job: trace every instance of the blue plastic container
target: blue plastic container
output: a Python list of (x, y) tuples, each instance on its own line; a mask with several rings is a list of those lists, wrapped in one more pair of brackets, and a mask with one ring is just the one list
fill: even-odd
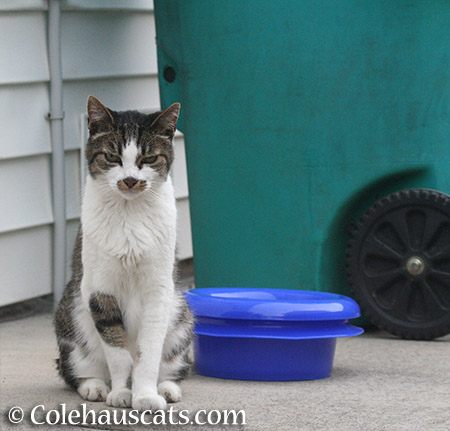
[(231, 288), (203, 288), (191, 290), (185, 293), (188, 303), (196, 318), (194, 346), (196, 372), (202, 375), (230, 379), (275, 381), (319, 379), (329, 377), (332, 369), (336, 342), (336, 338), (360, 335), (363, 330), (350, 324), (348, 320), (361, 316), (357, 303), (346, 296), (323, 292), (277, 289)]

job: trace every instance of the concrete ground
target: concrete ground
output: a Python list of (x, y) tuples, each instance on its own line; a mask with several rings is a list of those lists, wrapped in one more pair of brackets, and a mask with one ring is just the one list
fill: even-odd
[[(250, 431), (281, 430), (339, 430), (348, 431), (395, 430), (450, 431), (450, 336), (431, 342), (406, 341), (394, 338), (380, 331), (372, 331), (356, 338), (338, 340), (332, 377), (324, 380), (299, 382), (258, 382), (223, 380), (194, 375), (182, 384), (183, 400), (173, 407), (179, 410), (188, 409), (192, 415), (200, 409), (213, 410), (245, 410), (246, 426), (181, 426), (173, 427), (155, 426), (142, 429), (203, 429), (207, 430), (242, 429)], [(50, 312), (14, 320), (10, 319), (0, 324), (1, 356), (1, 394), (2, 430), (45, 429), (136, 429), (136, 426), (89, 425), (85, 426), (36, 426), (26, 419), (19, 425), (11, 425), (5, 415), (12, 406), (21, 406), (28, 415), (33, 406), (44, 405), (46, 410), (58, 408), (61, 403), (67, 403), (67, 409), (79, 407), (82, 400), (58, 378), (54, 364), (57, 353)], [(107, 408), (104, 403), (88, 403), (88, 407), (99, 411)]]

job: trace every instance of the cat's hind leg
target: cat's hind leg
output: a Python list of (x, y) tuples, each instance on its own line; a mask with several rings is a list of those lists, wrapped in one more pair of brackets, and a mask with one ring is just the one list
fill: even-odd
[(165, 380), (158, 384), (157, 391), (158, 389), (158, 394), (165, 398), (167, 402), (171, 403), (180, 402), (182, 395), (182, 391), (178, 384), (173, 381), (169, 380)]
[(190, 373), (192, 365), (186, 353), (184, 354), (180, 354), (175, 357), (171, 357), (169, 361), (164, 356), (160, 366), (159, 375), (159, 382), (157, 388), (158, 394), (165, 398), (166, 401), (175, 403), (180, 401), (182, 396), (182, 391), (178, 384), (182, 380)]
[(73, 368), (77, 376), (78, 384), (77, 390), (82, 398), (91, 401), (106, 401), (109, 389), (105, 382), (108, 378), (107, 365), (103, 352), (99, 349), (85, 353), (82, 348), (77, 346), (72, 353), (72, 360), (74, 364)]
[(193, 360), (192, 341), (193, 320), (192, 315), (184, 301), (179, 300), (178, 307), (176, 307), (173, 319), (164, 343), (162, 359), (159, 370), (158, 383), (158, 394), (165, 398), (166, 402), (177, 402), (181, 400), (182, 392), (178, 384), (182, 380), (190, 374)]
[(79, 385), (77, 390), (81, 397), (86, 400), (93, 401), (106, 401), (109, 389), (103, 380), (96, 378), (80, 378), (79, 381)]
[(60, 374), (69, 385), (76, 389), (82, 398), (91, 401), (104, 401), (106, 400), (109, 389), (105, 382), (107, 378), (107, 367), (106, 362), (101, 351), (87, 351), (87, 347), (78, 345), (72, 341), (64, 340), (59, 340), (60, 357), (57, 362)]
[(182, 395), (182, 391), (178, 384), (182, 380), (190, 374), (192, 366), (191, 349), (191, 345), (187, 344), (184, 346), (179, 346), (180, 350), (176, 352), (172, 351), (172, 355), (170, 354), (163, 355), (163, 359), (160, 366), (159, 375), (158, 394), (165, 398), (167, 402), (180, 402)]
[(72, 300), (69, 308), (67, 299), (63, 304), (67, 307), (60, 306), (56, 314), (55, 323), (57, 330), (60, 356), (57, 362), (59, 373), (69, 385), (77, 391), (83, 399), (90, 401), (106, 401), (109, 389), (106, 383), (110, 380), (110, 376), (106, 359), (101, 343), (101, 339), (92, 320), (89, 310), (82, 306), (80, 298), (77, 294)]

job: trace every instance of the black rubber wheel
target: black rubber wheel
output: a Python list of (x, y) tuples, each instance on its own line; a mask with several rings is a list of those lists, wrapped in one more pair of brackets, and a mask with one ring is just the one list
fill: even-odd
[(373, 324), (397, 336), (408, 339), (432, 339), (450, 333), (450, 196), (433, 190), (421, 189), (412, 189), (393, 193), (377, 201), (359, 220), (348, 242), (346, 261), (346, 269), (351, 290), (363, 313)]

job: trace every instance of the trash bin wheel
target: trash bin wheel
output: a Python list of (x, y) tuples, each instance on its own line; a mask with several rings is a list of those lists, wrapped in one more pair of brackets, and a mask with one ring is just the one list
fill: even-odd
[(351, 290), (363, 313), (372, 323), (397, 336), (408, 339), (432, 339), (450, 333), (450, 196), (433, 190), (423, 189), (411, 189), (393, 193), (377, 201), (359, 220), (348, 242), (346, 261), (346, 269)]

